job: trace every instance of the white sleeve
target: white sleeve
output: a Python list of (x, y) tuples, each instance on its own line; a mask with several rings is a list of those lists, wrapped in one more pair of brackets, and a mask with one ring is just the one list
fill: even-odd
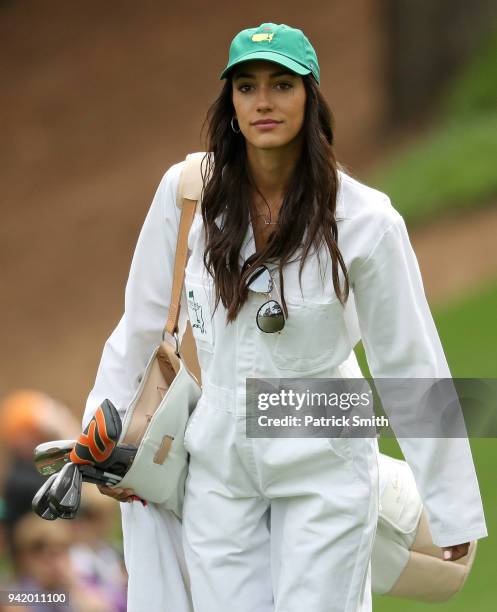
[[(451, 378), (450, 370), (425, 295), (418, 263), (410, 242), (403, 218), (393, 208), (394, 220), (378, 239), (367, 258), (351, 267), (351, 279), (364, 348), (373, 379), (403, 378), (408, 380), (417, 378), (432, 379)], [(439, 546), (449, 546), (488, 536), (479, 488), (469, 443), (466, 437), (450, 438), (400, 437), (398, 441), (406, 460), (413, 471), (428, 517), (433, 541)], [(387, 415), (395, 410), (395, 406), (383, 406)]]
[[(141, 230), (133, 257), (125, 292), (125, 307), (123, 316), (105, 344), (98, 369), (94, 386), (88, 397), (83, 417), (83, 430), (102, 401), (107, 398), (116, 406), (122, 418), (139, 384), (139, 379), (153, 351), (161, 339), (162, 331), (166, 322), (170, 300), (176, 246), (180, 215), (180, 211), (176, 205), (176, 193), (183, 163), (174, 165), (166, 172), (159, 185)], [(180, 310), (179, 330), (180, 339), (186, 327), (186, 312), (183, 306)]]

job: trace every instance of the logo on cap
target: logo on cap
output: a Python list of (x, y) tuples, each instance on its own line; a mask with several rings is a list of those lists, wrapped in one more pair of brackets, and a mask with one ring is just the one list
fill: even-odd
[(252, 36), (251, 39), (254, 42), (259, 42), (266, 41), (271, 42), (272, 38), (273, 38), (274, 34), (264, 33), (257, 33)]

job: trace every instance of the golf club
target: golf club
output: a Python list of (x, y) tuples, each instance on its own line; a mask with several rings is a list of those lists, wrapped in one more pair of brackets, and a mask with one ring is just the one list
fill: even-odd
[(122, 476), (113, 473), (107, 472), (90, 465), (78, 465), (79, 469), (82, 475), (82, 480), (86, 482), (97, 484), (101, 484), (107, 486), (111, 486), (117, 484), (122, 478)]
[(35, 495), (32, 501), (32, 508), (35, 513), (42, 518), (48, 520), (54, 520), (58, 518), (58, 514), (53, 512), (49, 504), (49, 495), (48, 497), (49, 490), (57, 476), (57, 474), (53, 474), (44, 482), (42, 486)]
[(73, 518), (63, 516), (64, 513), (75, 514), (79, 507), (81, 497), (82, 475), (77, 465), (68, 462), (56, 476), (48, 492), (49, 504), (53, 511), (62, 518)]
[(69, 456), (76, 442), (75, 440), (56, 440), (39, 444), (34, 450), (34, 462), (38, 472), (45, 476), (54, 474), (60, 471), (64, 465), (70, 461)]

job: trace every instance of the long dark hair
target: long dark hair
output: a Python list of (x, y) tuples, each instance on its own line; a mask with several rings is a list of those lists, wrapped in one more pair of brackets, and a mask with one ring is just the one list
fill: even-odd
[[(342, 304), (348, 299), (349, 283), (346, 267), (337, 245), (338, 234), (335, 213), (338, 184), (337, 165), (333, 150), (333, 118), (329, 107), (312, 76), (304, 76), (303, 80), (306, 91), (306, 102), (303, 128), (303, 148), (288, 184), (279, 213), (276, 229), (269, 238), (264, 250), (251, 256), (246, 263), (252, 268), (269, 261), (277, 261), (281, 289), (282, 307), (288, 317), (284, 294), (282, 269), (302, 246), (299, 274), (300, 287), (303, 265), (312, 246), (318, 251), (324, 240), (332, 258), (332, 276), (335, 293)], [(201, 209), (206, 237), (204, 264), (214, 279), (216, 309), (220, 299), (227, 310), (227, 323), (235, 320), (248, 295), (246, 281), (250, 273), (248, 266), (240, 267), (240, 250), (249, 225), (249, 207), (253, 184), (250, 179), (243, 134), (233, 132), (230, 123), (234, 110), (232, 99), (232, 81), (228, 77), (218, 97), (209, 109), (207, 115), (207, 149), (211, 154), (205, 157), (202, 164), (202, 174), (204, 183)], [(339, 265), (344, 275), (344, 287), (339, 286)], [(220, 229), (215, 221), (221, 213), (223, 217)], [(305, 243), (301, 243), (307, 228)]]

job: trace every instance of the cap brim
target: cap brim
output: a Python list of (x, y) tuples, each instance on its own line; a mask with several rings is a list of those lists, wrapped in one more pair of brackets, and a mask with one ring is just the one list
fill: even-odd
[(276, 63), (285, 67), (297, 74), (302, 76), (312, 73), (311, 69), (306, 67), (299, 63), (279, 53), (272, 51), (256, 51), (241, 57), (235, 62), (229, 64), (221, 74), (220, 79), (225, 79), (234, 67), (242, 63), (255, 60), (264, 60)]

